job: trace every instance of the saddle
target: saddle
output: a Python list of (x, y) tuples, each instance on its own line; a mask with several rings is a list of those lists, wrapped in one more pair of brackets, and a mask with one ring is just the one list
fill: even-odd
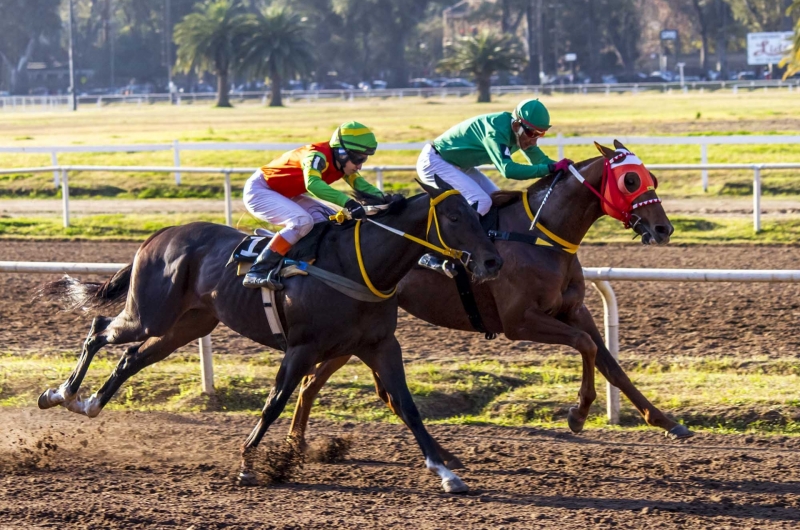
[[(260, 253), (264, 250), (276, 233), (258, 227), (253, 234), (245, 236), (233, 251), (226, 265), (237, 264), (237, 276), (243, 276), (248, 272)], [(326, 223), (317, 223), (311, 232), (294, 245), (287, 255), (285, 259), (300, 262), (313, 263), (316, 259), (320, 241), (330, 226)], [(293, 266), (281, 269), (281, 276), (286, 277), (297, 275), (306, 275), (307, 273)]]

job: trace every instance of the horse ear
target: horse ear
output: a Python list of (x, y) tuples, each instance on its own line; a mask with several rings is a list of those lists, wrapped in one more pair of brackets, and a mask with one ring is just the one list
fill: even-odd
[(439, 175), (434, 174), (434, 180), (438, 189), (442, 191), (446, 191), (454, 188), (446, 182), (438, 176)]
[(616, 149), (623, 149), (627, 151), (629, 151), (622, 143), (615, 139), (613, 142)]
[(436, 187), (428, 185), (424, 183), (418, 179), (415, 179), (420, 185), (430, 196), (434, 198), (446, 191), (453, 189), (448, 183), (443, 180), (437, 175), (434, 174), (434, 180)]
[(478, 211), (479, 205), (479, 201), (474, 201), (470, 206), (476, 211)]
[(441, 191), (432, 186), (428, 185), (424, 183), (420, 180), (419, 179), (415, 179), (417, 183), (421, 186), (426, 193), (432, 197), (436, 197), (440, 192)]
[(593, 143), (598, 150), (605, 158), (609, 159), (615, 156), (616, 155), (615, 151), (596, 142)]

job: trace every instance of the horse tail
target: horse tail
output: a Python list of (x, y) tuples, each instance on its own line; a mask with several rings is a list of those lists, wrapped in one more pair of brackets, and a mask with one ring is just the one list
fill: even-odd
[(39, 291), (36, 297), (60, 301), (66, 311), (88, 310), (95, 310), (112, 305), (127, 297), (131, 280), (132, 264), (128, 264), (105, 282), (84, 282), (66, 275), (59, 280), (47, 283)]

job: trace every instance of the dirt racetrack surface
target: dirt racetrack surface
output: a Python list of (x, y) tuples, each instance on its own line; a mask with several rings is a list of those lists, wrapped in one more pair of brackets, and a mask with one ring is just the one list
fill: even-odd
[[(799, 358), (800, 352), (800, 284), (690, 283), (653, 282), (614, 282), (620, 311), (620, 356), (623, 361), (642, 358), (652, 360), (667, 356)], [(0, 274), (0, 349), (14, 353), (79, 350), (91, 322), (90, 316), (59, 313), (57, 304), (47, 302), (31, 303), (32, 294), (42, 282), (59, 278), (55, 275)], [(645, 247), (638, 245), (586, 245), (578, 252), (583, 266), (760, 269), (800, 269), (800, 246), (681, 246)], [(458, 332), (434, 327), (401, 312), (398, 334), (406, 359), (459, 357), (466, 356), (480, 358), (515, 357), (562, 352), (573, 355), (568, 349), (500, 339), (487, 343), (479, 333)], [(0, 261), (129, 262), (136, 251), (138, 243), (9, 241), (0, 241)], [(263, 347), (236, 335), (221, 325), (212, 334), (215, 353), (255, 353), (263, 351)], [(590, 286), (587, 290), (587, 304), (601, 329), (603, 318), (601, 299)], [(185, 347), (196, 350), (195, 344)]]
[[(105, 412), (93, 421), (58, 408), (46, 411), (25, 408), (0, 410), (0, 530), (23, 528), (520, 528), (568, 529), (575, 528), (799, 528), (800, 520), (800, 438), (700, 434), (684, 442), (668, 442), (659, 431), (593, 429), (577, 436), (558, 430), (446, 425), (431, 426), (431, 433), (466, 463), (459, 473), (472, 490), (458, 497), (442, 493), (438, 479), (424, 468), (417, 444), (403, 426), (381, 423), (351, 424), (311, 420), (311, 443), (342, 436), (351, 440), (351, 450), (340, 463), (307, 463), (284, 483), (242, 488), (234, 484), (239, 446), (255, 423), (253, 415), (216, 413), (186, 414)], [(648, 282), (616, 282), (615, 287), (621, 310), (621, 355), (623, 359), (672, 359), (676, 356), (798, 358), (799, 286), (791, 284), (691, 284)], [(0, 273), (0, 349), (14, 353), (78, 350), (88, 329), (89, 317), (55, 313), (56, 305), (29, 303), (36, 286), (50, 277)], [(800, 268), (800, 247), (688, 247), (588, 246), (579, 253), (585, 266), (701, 268)], [(398, 331), (406, 359), (481, 358), (524, 358), (561, 351), (574, 356), (565, 349), (504, 340), (484, 341), (480, 335), (436, 329), (403, 313)], [(131, 259), (137, 243), (0, 241), (0, 260), (125, 262)], [(220, 326), (213, 335), (215, 353), (257, 353), (264, 349)], [(280, 447), (287, 423), (280, 419), (268, 433), (261, 447)], [(590, 288), (587, 304), (602, 325), (602, 303)]]
[[(441, 493), (438, 478), (425, 470), (413, 437), (402, 426), (387, 424), (337, 424), (312, 420), (312, 445), (334, 435), (351, 439), (350, 453), (337, 463), (305, 463), (288, 482), (244, 488), (234, 484), (238, 447), (254, 423), (252, 416), (210, 413), (182, 414), (105, 412), (93, 421), (60, 409), (46, 410), (0, 410), (0, 529), (9, 528), (244, 528), (540, 528), (545, 529), (666, 528), (718, 529), (729, 528), (796, 528), (800, 521), (800, 438), (702, 435), (681, 443), (668, 442), (657, 432), (617, 432), (597, 429), (580, 435), (541, 429), (464, 426), (432, 426), (430, 432), (467, 464), (459, 473), (472, 490), (462, 496)], [(261, 447), (278, 447), (287, 424), (282, 419), (268, 433)]]

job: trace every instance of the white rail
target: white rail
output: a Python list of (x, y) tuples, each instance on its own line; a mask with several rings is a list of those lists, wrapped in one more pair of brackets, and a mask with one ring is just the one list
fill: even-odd
[[(582, 268), (586, 281), (591, 281), (602, 297), (604, 306), (604, 333), (606, 346), (615, 359), (619, 360), (619, 315), (616, 295), (609, 281), (665, 281), (688, 282), (744, 282), (795, 283), (800, 282), (800, 270), (736, 270), (714, 269), (648, 269), (600, 267), (602, 268)], [(120, 263), (21, 262), (0, 261), (0, 272), (23, 273), (113, 274), (127, 264)], [(210, 334), (199, 339), (202, 391), (209, 394), (214, 394), (214, 378)], [(607, 383), (607, 416), (610, 424), (619, 424), (620, 398), (619, 390)]]
[[(63, 216), (63, 227), (70, 227), (69, 193), (68, 173), (72, 171), (83, 172), (157, 172), (168, 173), (175, 172), (176, 166), (63, 166), (55, 165), (41, 167), (4, 169), (0, 170), (0, 175), (9, 174), (52, 172), (60, 176), (60, 183), (62, 190)], [(753, 227), (757, 234), (761, 229), (761, 171), (773, 169), (777, 170), (800, 169), (800, 163), (780, 163), (734, 164), (648, 164), (649, 169), (664, 170), (702, 170), (705, 176), (707, 185), (707, 170), (753, 170)], [(180, 167), (180, 172), (176, 174), (180, 180), (180, 173), (201, 173), (222, 174), (224, 178), (224, 200), (226, 225), (232, 226), (232, 195), (230, 174), (252, 173), (256, 168), (220, 167)], [(383, 189), (384, 173), (388, 171), (415, 171), (415, 166), (392, 165), (394, 166), (368, 166), (361, 168), (363, 172), (375, 171), (377, 187)], [(493, 166), (480, 166), (481, 170), (489, 171), (496, 170)]]
[[(122, 145), (0, 147), (0, 153), (35, 153), (50, 154), (52, 166), (58, 166), (58, 153), (92, 152), (105, 153), (154, 152), (173, 151), (173, 170), (176, 184), (181, 184), (181, 151), (284, 151), (300, 147), (302, 143), (289, 143), (271, 142), (263, 143), (243, 142), (239, 143), (225, 142), (180, 143), (177, 139), (170, 144), (144, 144)], [(591, 138), (585, 137), (565, 137), (560, 133), (553, 137), (539, 139), (538, 146), (556, 146), (558, 159), (563, 158), (566, 146), (584, 146), (593, 145), (594, 141), (609, 144), (616, 138), (626, 145), (692, 145), (700, 147), (700, 164), (708, 164), (708, 145), (752, 145), (775, 144), (800, 144), (800, 135), (753, 136), (745, 135), (719, 136), (669, 136), (647, 137), (628, 136)], [(415, 142), (411, 143), (382, 143), (379, 148), (383, 151), (419, 151), (427, 142)], [(708, 191), (708, 169), (702, 169), (701, 174), (703, 190)], [(59, 186), (59, 174), (56, 170), (54, 174), (54, 185)], [(686, 169), (694, 169), (696, 165), (690, 165)]]

